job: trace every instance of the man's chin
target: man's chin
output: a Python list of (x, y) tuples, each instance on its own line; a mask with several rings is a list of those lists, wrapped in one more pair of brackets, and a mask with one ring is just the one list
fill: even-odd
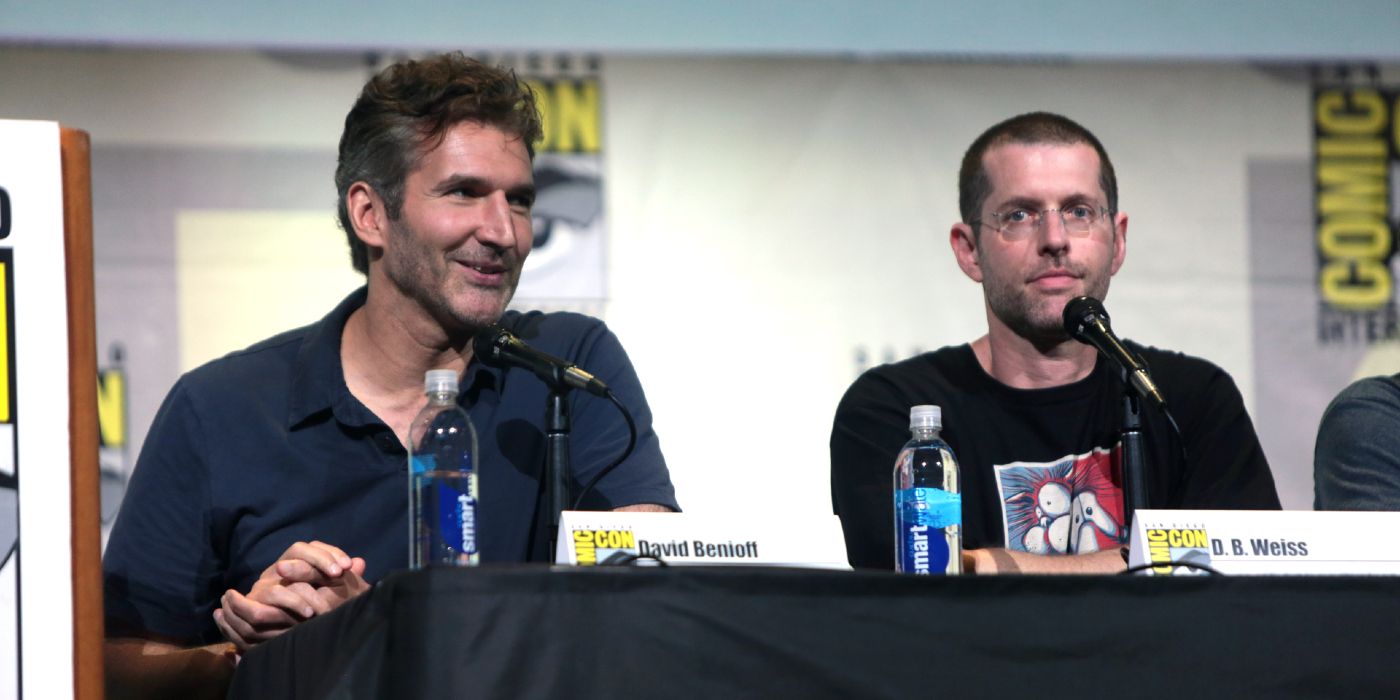
[(503, 314), (503, 311), (493, 313), (487, 312), (479, 312), (460, 314), (455, 314), (455, 319), (459, 329), (465, 331), (473, 333), (497, 323)]
[(1002, 322), (1017, 335), (1025, 339), (1037, 347), (1043, 349), (1055, 346), (1070, 340), (1070, 336), (1066, 333), (1061, 317), (1063, 304), (1057, 314), (1051, 314), (1043, 308), (1044, 313), (1036, 314), (1032, 316), (1003, 318)]
[(456, 300), (456, 306), (463, 314), (482, 317), (493, 316), (498, 318), (508, 306), (514, 295), (514, 284), (507, 287), (472, 287), (465, 290)]
[(484, 303), (473, 303), (453, 310), (453, 316), (459, 324), (470, 330), (480, 329), (497, 323), (505, 311), (508, 305), (508, 299), (494, 299)]

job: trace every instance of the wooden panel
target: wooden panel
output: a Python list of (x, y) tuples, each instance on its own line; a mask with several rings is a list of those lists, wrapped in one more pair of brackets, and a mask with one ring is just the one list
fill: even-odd
[(90, 141), (87, 132), (62, 127), (61, 136), (67, 286), (70, 406), (73, 611), (74, 697), (80, 700), (103, 698), (102, 646), (104, 637), (101, 583), (100, 483), (98, 450), (99, 444), (96, 393), (97, 382), (92, 227)]

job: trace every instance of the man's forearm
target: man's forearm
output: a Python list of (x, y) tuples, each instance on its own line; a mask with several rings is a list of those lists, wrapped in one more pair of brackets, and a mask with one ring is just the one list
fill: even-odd
[(225, 643), (190, 648), (144, 639), (108, 639), (104, 646), (104, 661), (106, 680), (106, 697), (110, 700), (130, 698), (225, 698), (235, 665), (232, 645)]
[(1115, 548), (1090, 554), (1068, 555), (1041, 555), (999, 548), (965, 550), (964, 555), (964, 572), (982, 575), (997, 574), (1111, 574), (1123, 571), (1126, 567), (1121, 549)]
[(663, 505), (644, 503), (618, 507), (613, 511), (622, 512), (673, 512), (671, 508)]

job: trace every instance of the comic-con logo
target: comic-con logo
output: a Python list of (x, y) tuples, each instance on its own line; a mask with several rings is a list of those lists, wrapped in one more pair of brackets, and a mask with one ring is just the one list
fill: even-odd
[(1157, 564), (1150, 570), (1157, 575), (1197, 575), (1207, 573), (1203, 570), (1186, 565), (1193, 564), (1209, 566), (1211, 559), (1211, 546), (1205, 530), (1201, 528), (1148, 528), (1145, 532), (1150, 563)]
[(620, 553), (634, 556), (638, 554), (637, 543), (634, 533), (626, 529), (574, 529), (571, 534), (578, 566), (593, 566), (606, 561)]

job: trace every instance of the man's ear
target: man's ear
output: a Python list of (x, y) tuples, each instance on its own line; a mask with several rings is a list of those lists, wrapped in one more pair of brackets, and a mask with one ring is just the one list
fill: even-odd
[(350, 186), (346, 194), (346, 205), (348, 215), (356, 236), (369, 247), (382, 249), (388, 232), (389, 218), (384, 201), (367, 182), (357, 181)]
[(958, 265), (964, 273), (975, 282), (981, 283), (983, 279), (977, 252), (977, 238), (971, 225), (959, 222), (952, 225), (950, 233), (949, 242)]
[(1115, 275), (1121, 267), (1125, 259), (1126, 251), (1126, 236), (1128, 225), (1128, 215), (1119, 211), (1115, 216), (1113, 222), (1114, 226), (1113, 231), (1113, 257), (1111, 261), (1110, 276)]

